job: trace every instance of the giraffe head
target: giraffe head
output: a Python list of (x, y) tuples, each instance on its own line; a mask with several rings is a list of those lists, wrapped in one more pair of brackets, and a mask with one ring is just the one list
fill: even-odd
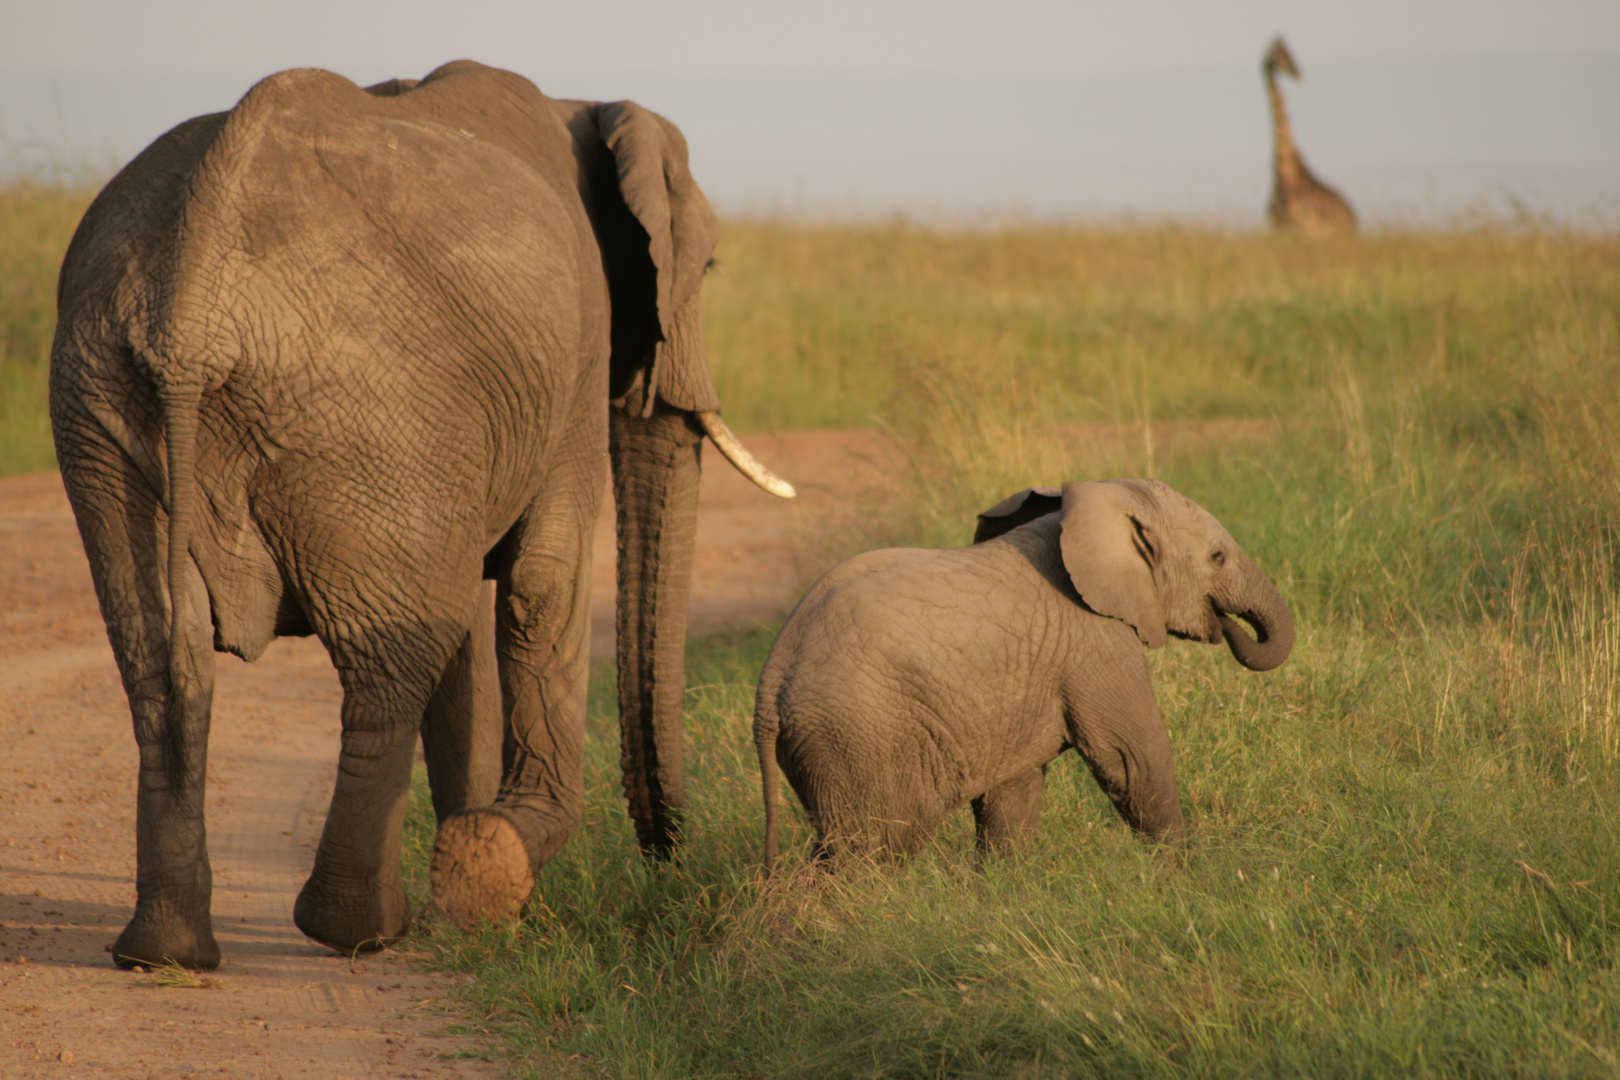
[(1268, 78), (1278, 74), (1286, 75), (1298, 80), (1302, 80), (1302, 76), (1291, 54), (1282, 37), (1278, 36), (1273, 41), (1264, 56), (1263, 63), (1263, 71)]

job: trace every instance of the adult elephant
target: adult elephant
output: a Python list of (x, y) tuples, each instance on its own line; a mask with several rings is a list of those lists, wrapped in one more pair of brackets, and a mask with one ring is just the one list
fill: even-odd
[[(460, 923), (515, 913), (581, 819), (591, 537), (611, 457), (618, 516), (620, 693), (625, 787), (643, 850), (664, 853), (680, 840), (682, 652), (703, 433), (764, 486), (792, 494), (739, 448), (720, 422), (701, 329), (700, 285), (718, 235), (715, 216), (688, 171), (685, 142), (675, 126), (634, 104), (551, 101), (519, 75), (457, 61), (422, 79), (362, 88), (324, 70), (284, 71), (257, 84), (231, 112), (197, 117), (163, 135), (112, 180), (81, 221), (62, 268), (50, 385), (56, 448), (132, 711), (139, 756), (136, 913), (113, 947), (119, 965), (168, 961), (202, 969), (217, 965), (203, 809), (214, 650), (255, 660), (275, 636), (317, 634), (343, 682), (341, 758), (328, 821), (293, 917), (304, 934), (341, 950), (379, 947), (406, 933), (411, 915), (399, 878), (398, 850), (416, 736), (421, 730), (440, 826), (432, 861), (435, 900)], [(504, 724), (498, 734), (477, 722), (493, 648)], [(495, 580), (493, 628), (482, 581)]]

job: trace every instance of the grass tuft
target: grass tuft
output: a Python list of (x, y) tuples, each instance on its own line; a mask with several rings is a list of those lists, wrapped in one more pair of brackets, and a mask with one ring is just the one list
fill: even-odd
[(212, 976), (189, 969), (173, 961), (167, 961), (151, 969), (150, 980), (151, 985), (157, 988), (172, 989), (219, 989), (223, 984)]

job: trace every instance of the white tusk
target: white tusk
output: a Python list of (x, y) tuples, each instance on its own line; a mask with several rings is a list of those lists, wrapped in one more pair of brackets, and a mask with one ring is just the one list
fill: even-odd
[(722, 420), (718, 412), (702, 410), (697, 416), (707, 435), (719, 451), (745, 476), (768, 493), (783, 498), (794, 498), (797, 492), (791, 484), (775, 475), (756, 459), (732, 433)]

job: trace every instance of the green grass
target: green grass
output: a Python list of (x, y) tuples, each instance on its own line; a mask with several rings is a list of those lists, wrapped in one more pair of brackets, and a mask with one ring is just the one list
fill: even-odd
[[(1490, 726), (1502, 673), (1455, 674), (1449, 684), (1418, 686), (1456, 658), (1444, 644), (1381, 645), (1313, 629), (1289, 665), (1270, 679), (1240, 671), (1217, 650), (1172, 646), (1155, 658), (1155, 678), (1176, 739), (1185, 803), (1198, 835), (1180, 854), (1146, 848), (1120, 825), (1075, 757), (1053, 769), (1038, 843), (1024, 854), (976, 870), (964, 817), (921, 859), (832, 878), (803, 870), (765, 886), (758, 878), (759, 794), (746, 733), (753, 681), (770, 635), (710, 639), (692, 648), (690, 842), (679, 865), (653, 866), (636, 855), (619, 796), (609, 673), (595, 687), (587, 817), (580, 836), (544, 871), (535, 914), (518, 926), (469, 936), (447, 932), (422, 943), (436, 962), (476, 975), (462, 999), (526, 1075), (699, 1076), (1195, 1076), (1612, 1075), (1620, 1031), (1620, 887), (1614, 768), (1580, 742), (1534, 740), (1533, 724)], [(431, 834), (423, 791), (413, 831), (424, 848)], [(803, 853), (809, 829), (796, 819), (785, 848)]]
[[(796, 807), (785, 824), (785, 874), (761, 881), (759, 787), (749, 736), (752, 690), (770, 633), (711, 638), (691, 644), (688, 694), (689, 842), (677, 864), (639, 858), (620, 797), (611, 672), (593, 683), (585, 824), (543, 873), (530, 917), (514, 926), (420, 938), (428, 961), (476, 976), (456, 992), (522, 1076), (728, 1077), (1121, 1076), (1615, 1076), (1620, 1067), (1620, 248), (1616, 235), (1494, 229), (1376, 233), (1317, 245), (1264, 234), (1163, 226), (946, 233), (895, 225), (816, 228), (731, 224), (705, 298), (717, 383), (738, 430), (882, 423), (907, 452), (906, 489), (843, 545), (965, 542), (976, 511), (1029, 484), (1112, 475), (1156, 475), (1211, 508), (1276, 580), (1299, 616), (1297, 652), (1274, 674), (1244, 672), (1221, 649), (1174, 642), (1151, 656), (1156, 692), (1170, 724), (1193, 840), (1178, 852), (1150, 848), (1128, 834), (1072, 754), (1053, 767), (1038, 841), (1016, 856), (977, 866), (965, 814), (919, 859), (831, 876), (798, 868), (811, 835)], [(421, 899), (432, 821), (420, 790), (407, 833), (406, 874)], [(7, 376), (21, 341), (45, 342), (49, 318), (6, 307)], [(39, 407), (7, 387), (7, 418)]]
[[(1479, 361), (1512, 364), (1556, 336), (1599, 333), (1616, 310), (1614, 237), (1482, 230), (1441, 233), (1388, 232), (1328, 243), (1188, 227), (1048, 228), (979, 233), (938, 233), (904, 225), (810, 228), (740, 222), (726, 228), (705, 292), (708, 340), (727, 417), (739, 429), (855, 426), (894, 418), (897, 396), (911, 396), (916, 379), (977, 373), (998, 387), (1017, 372), (1016, 412), (1028, 409), (1031, 394), (1060, 400), (1062, 412), (1091, 420), (1139, 423), (1143, 418), (1270, 417), (1291, 412), (1347, 372), (1363, 384), (1455, 382), (1476, 373)], [(1477, 406), (1501, 405), (1486, 393)]]
[(46, 400), (50, 344), (55, 322), (55, 292), (57, 273), (74, 228), (94, 193), (93, 189), (30, 184), (0, 185), (0, 475), (11, 475), (55, 468)]

